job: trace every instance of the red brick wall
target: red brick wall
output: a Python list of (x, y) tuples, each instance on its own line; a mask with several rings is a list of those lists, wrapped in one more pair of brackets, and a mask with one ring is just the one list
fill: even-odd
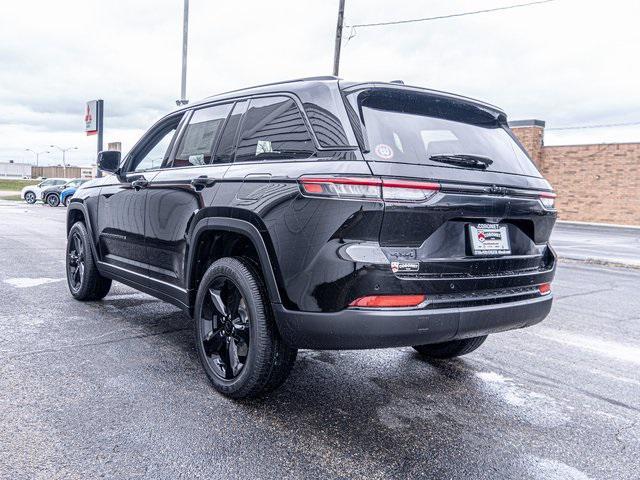
[(551, 146), (543, 146), (544, 129), (539, 126), (519, 126), (511, 128), (528, 151), (541, 172), (552, 185), (558, 195), (557, 204), (560, 219), (578, 221), (635, 225), (640, 225), (640, 143)]
[(560, 219), (605, 223), (640, 225), (640, 143), (632, 144), (609, 144), (543, 147), (542, 173), (551, 183), (558, 194), (557, 205)]

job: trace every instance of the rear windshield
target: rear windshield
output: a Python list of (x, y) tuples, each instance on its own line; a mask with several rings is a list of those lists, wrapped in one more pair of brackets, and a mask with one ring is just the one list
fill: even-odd
[[(368, 160), (380, 162), (405, 163), (454, 168), (472, 168), (479, 171), (490, 171), (540, 177), (539, 172), (523, 150), (513, 138), (513, 134), (500, 124), (493, 114), (470, 104), (419, 93), (377, 89), (360, 93), (353, 107), (357, 105), (364, 128), (362, 133), (366, 138), (369, 152), (366, 156)], [(456, 164), (445, 157), (458, 155), (476, 157), (489, 160), (482, 169)]]

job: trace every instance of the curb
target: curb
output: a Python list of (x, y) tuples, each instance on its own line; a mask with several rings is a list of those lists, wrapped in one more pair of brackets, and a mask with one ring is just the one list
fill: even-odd
[(620, 268), (625, 268), (636, 269), (640, 270), (640, 262), (631, 262), (613, 261), (601, 258), (593, 257), (568, 257), (559, 255), (558, 260), (564, 263), (579, 263), (591, 265)]
[(605, 228), (621, 229), (640, 230), (640, 226), (634, 225), (615, 224), (603, 223), (589, 222), (575, 221), (557, 220), (557, 224), (565, 225), (570, 226), (577, 226)]

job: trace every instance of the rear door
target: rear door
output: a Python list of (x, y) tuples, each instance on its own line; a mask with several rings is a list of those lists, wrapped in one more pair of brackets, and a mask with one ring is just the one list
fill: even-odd
[(239, 116), (236, 112), (243, 107), (232, 102), (199, 108), (190, 113), (190, 118), (185, 123), (171, 155), (149, 185), (146, 212), (147, 223), (145, 227), (145, 234), (149, 257), (149, 276), (158, 281), (158, 288), (166, 289), (168, 294), (175, 296), (184, 295), (187, 283), (185, 268), (185, 260), (188, 253), (187, 233), (195, 214), (210, 205), (216, 194), (219, 180), (223, 178), (231, 159), (223, 156), (214, 157), (214, 152), (232, 111)]
[(172, 143), (182, 115), (182, 112), (166, 119), (153, 127), (138, 143), (124, 161), (122, 175), (112, 175), (102, 187), (98, 204), (97, 231), (100, 259), (121, 273), (122, 271), (147, 276), (149, 261), (144, 237), (145, 229), (145, 211), (149, 184), (156, 175), (171, 150)]

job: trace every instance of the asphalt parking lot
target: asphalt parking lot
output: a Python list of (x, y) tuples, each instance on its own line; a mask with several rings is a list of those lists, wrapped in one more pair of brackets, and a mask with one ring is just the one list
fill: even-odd
[(640, 270), (571, 263), (561, 263), (554, 285), (556, 300), (551, 316), (537, 327), (491, 336), (482, 348), (460, 360), (426, 363), (409, 348), (356, 352), (302, 351), (288, 383), (265, 399), (241, 403), (219, 396), (210, 386), (198, 363), (189, 319), (174, 307), (117, 283), (103, 302), (78, 303), (69, 296), (64, 278), (65, 209), (2, 202), (0, 208), (0, 478), (229, 478), (430, 478), (637, 479), (640, 471)]

